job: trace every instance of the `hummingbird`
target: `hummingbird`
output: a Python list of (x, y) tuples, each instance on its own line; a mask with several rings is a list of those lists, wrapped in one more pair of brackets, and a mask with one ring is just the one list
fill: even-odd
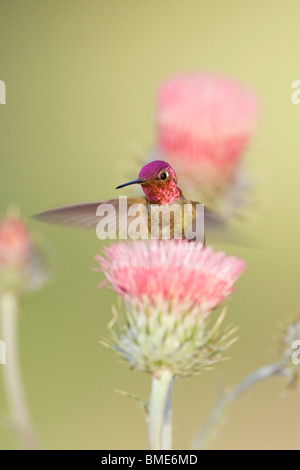
[[(201, 240), (204, 244), (204, 228), (203, 205), (185, 198), (177, 184), (177, 176), (170, 164), (160, 159), (149, 163), (142, 167), (137, 179), (120, 185), (114, 189), (119, 189), (136, 184), (140, 185), (144, 193), (141, 197), (126, 198), (127, 208), (120, 215), (120, 202), (119, 198), (102, 201), (70, 205), (60, 207), (48, 210), (35, 215), (34, 218), (44, 222), (66, 226), (96, 229), (99, 238), (127, 238), (130, 225), (134, 220), (139, 222), (138, 238), (153, 238), (186, 238), (198, 241), (195, 236), (197, 217), (200, 213), (200, 231), (203, 235)], [(163, 209), (170, 209), (170, 218), (166, 221), (159, 213)], [(210, 211), (205, 211), (205, 221), (216, 220)], [(114, 228), (114, 236), (109, 236), (109, 229), (103, 236), (104, 226)], [(155, 227), (153, 216), (156, 212), (158, 222)], [(109, 214), (104, 214), (110, 207), (114, 209)], [(185, 217), (185, 208), (189, 208), (188, 215)], [(175, 207), (182, 210), (172, 211)], [(101, 223), (105, 217), (105, 224)], [(135, 207), (135, 213), (131, 210)], [(123, 236), (119, 237), (122, 232)]]

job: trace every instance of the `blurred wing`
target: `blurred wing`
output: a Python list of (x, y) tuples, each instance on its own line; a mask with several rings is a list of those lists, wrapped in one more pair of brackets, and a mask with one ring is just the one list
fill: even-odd
[[(120, 231), (127, 233), (130, 223), (139, 216), (139, 211), (144, 214), (145, 208), (147, 208), (147, 201), (144, 196), (139, 198), (127, 198), (127, 208), (119, 210), (121, 206), (118, 199), (112, 199), (104, 201), (69, 205), (60, 207), (36, 214), (33, 218), (42, 222), (58, 225), (65, 226), (88, 229), (98, 231), (105, 223), (105, 234), (112, 230), (112, 239), (115, 232), (117, 238)], [(135, 205), (133, 213), (137, 215), (128, 215), (128, 211)], [(110, 238), (109, 234), (103, 238)]]
[(204, 223), (205, 235), (206, 243), (215, 243), (245, 247), (258, 248), (256, 241), (250, 238), (248, 234), (243, 231), (241, 224), (239, 224), (226, 221), (222, 216), (215, 212), (211, 210), (205, 206), (204, 213)]
[(201, 203), (194, 201), (186, 200), (185, 198), (184, 203), (192, 206), (192, 210), (190, 213), (190, 206), (188, 213), (186, 208), (185, 211), (185, 237), (190, 240), (197, 241), (203, 243), (207, 242), (207, 235), (213, 233), (221, 233), (225, 229), (226, 225), (224, 221), (216, 214), (210, 210), (205, 207)]
[(213, 231), (220, 232), (226, 228), (227, 224), (225, 220), (218, 214), (205, 206), (204, 209), (204, 220), (205, 228), (209, 231)]

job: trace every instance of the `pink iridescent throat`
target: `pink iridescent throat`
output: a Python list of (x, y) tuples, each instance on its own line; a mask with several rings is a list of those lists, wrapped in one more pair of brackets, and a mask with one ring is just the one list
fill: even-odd
[(171, 178), (169, 181), (164, 183), (155, 181), (147, 182), (146, 184), (142, 184), (142, 188), (147, 199), (150, 203), (162, 205), (163, 204), (171, 204), (175, 200), (179, 198), (182, 194), (181, 190), (177, 186), (175, 182)]

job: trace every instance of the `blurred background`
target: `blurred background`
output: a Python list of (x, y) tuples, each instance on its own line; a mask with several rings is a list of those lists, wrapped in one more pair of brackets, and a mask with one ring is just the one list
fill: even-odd
[[(29, 219), (31, 214), (62, 204), (105, 199), (116, 196), (115, 186), (128, 180), (138, 158), (152, 146), (155, 138), (155, 103), (157, 87), (169, 75), (205, 69), (230, 76), (254, 88), (262, 100), (258, 131), (246, 157), (247, 167), (257, 182), (259, 201), (244, 228), (254, 242), (252, 246), (214, 245), (246, 259), (248, 268), (230, 301), (227, 321), (239, 327), (239, 341), (230, 350), (231, 360), (198, 377), (176, 381), (173, 394), (174, 448), (186, 449), (208, 414), (222, 385), (233, 385), (257, 367), (276, 360), (275, 334), (279, 322), (295, 314), (299, 301), (299, 239), (300, 105), (291, 104), (292, 82), (300, 78), (298, 54), (300, 5), (297, 0), (227, 1), (172, 0), (140, 2), (136, 0), (38, 1), (0, 0), (0, 79), (6, 82), (6, 105), (0, 106), (0, 214), (12, 203), (17, 203), (32, 230), (44, 239), (53, 265), (53, 280), (46, 288), (23, 298), (20, 331), (22, 371), (33, 420), (44, 449), (144, 449), (147, 444), (145, 418), (136, 403), (114, 392), (118, 388), (148, 399), (151, 377), (127, 370), (112, 353), (99, 343), (111, 318), (111, 306), (117, 300), (112, 293), (95, 288), (103, 277), (91, 269), (97, 266), (94, 257), (105, 245), (93, 235), (38, 223)], [(259, 385), (233, 406), (208, 447), (218, 449), (299, 449), (300, 395), (296, 390), (286, 391), (285, 382), (278, 378)], [(0, 427), (0, 449), (13, 449), (18, 446), (9, 430)], [(5, 412), (6, 403), (0, 378), (0, 409)]]

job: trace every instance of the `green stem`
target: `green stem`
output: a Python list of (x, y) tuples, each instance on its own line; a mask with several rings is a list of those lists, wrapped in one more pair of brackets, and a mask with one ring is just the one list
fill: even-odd
[(227, 408), (241, 396), (247, 390), (256, 383), (276, 375), (281, 375), (283, 372), (284, 364), (280, 363), (275, 363), (260, 368), (248, 376), (235, 387), (219, 399), (203, 427), (194, 440), (192, 447), (194, 449), (203, 449), (215, 426), (223, 415)]
[(149, 407), (148, 426), (149, 449), (154, 450), (171, 450), (171, 437), (172, 433), (171, 422), (171, 395), (172, 381), (173, 377), (171, 372), (167, 370), (162, 370), (152, 376), (152, 383)]
[(169, 385), (167, 394), (165, 407), (163, 424), (162, 437), (162, 450), (171, 450), (172, 448), (172, 412), (171, 403), (172, 385), (173, 377), (172, 377)]
[(18, 344), (18, 300), (16, 294), (12, 292), (3, 292), (0, 297), (1, 324), (2, 328), (2, 335), (6, 350), (6, 363), (2, 366), (4, 385), (9, 406), (13, 429), (21, 442), (25, 448), (32, 450), (38, 449), (38, 445), (36, 440), (27, 406), (20, 370)]

